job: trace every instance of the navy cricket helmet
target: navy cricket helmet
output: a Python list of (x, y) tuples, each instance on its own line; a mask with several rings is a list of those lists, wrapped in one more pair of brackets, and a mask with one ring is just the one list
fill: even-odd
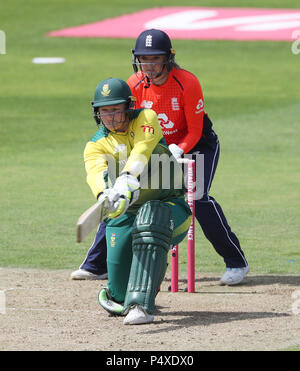
[(137, 38), (135, 47), (132, 51), (133, 57), (133, 67), (135, 72), (137, 72), (136, 57), (140, 56), (153, 55), (167, 55), (168, 57), (167, 68), (170, 68), (170, 64), (174, 61), (175, 52), (172, 48), (171, 40), (167, 34), (163, 31), (156, 29), (150, 29), (142, 32)]
[(132, 52), (135, 56), (146, 55), (167, 55), (171, 53), (172, 47), (171, 41), (168, 35), (163, 31), (155, 29), (149, 29), (151, 30), (146, 30), (141, 33), (138, 37), (136, 41), (136, 45)]

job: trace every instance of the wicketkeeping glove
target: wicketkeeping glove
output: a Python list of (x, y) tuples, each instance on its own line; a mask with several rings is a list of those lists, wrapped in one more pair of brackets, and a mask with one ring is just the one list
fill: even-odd
[(180, 147), (175, 144), (170, 144), (169, 147), (169, 149), (172, 154), (175, 158), (176, 159), (181, 158), (184, 153), (184, 152)]

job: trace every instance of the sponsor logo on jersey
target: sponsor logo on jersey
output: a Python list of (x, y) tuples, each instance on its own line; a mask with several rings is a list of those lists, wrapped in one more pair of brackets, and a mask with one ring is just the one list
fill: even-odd
[(172, 129), (174, 127), (174, 123), (170, 120), (169, 120), (168, 116), (164, 113), (160, 113), (159, 115), (158, 113), (158, 120), (162, 129)]
[(141, 107), (144, 108), (151, 109), (153, 105), (153, 102), (151, 101), (142, 100), (144, 101), (141, 103)]
[(174, 134), (178, 132), (178, 129), (176, 129), (171, 131), (163, 130), (163, 134), (164, 136), (169, 135), (170, 135)]
[(146, 132), (154, 134), (154, 128), (151, 126), (145, 125), (143, 125), (140, 127), (144, 129), (144, 132)]
[(195, 114), (198, 114), (204, 111), (204, 104), (203, 99), (200, 99), (197, 104)]

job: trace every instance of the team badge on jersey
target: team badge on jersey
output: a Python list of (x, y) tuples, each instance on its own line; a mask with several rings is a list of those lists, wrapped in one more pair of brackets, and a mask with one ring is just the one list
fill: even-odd
[(173, 97), (172, 99), (171, 97), (171, 103), (172, 109), (173, 111), (177, 111), (181, 109), (180, 108), (179, 104), (178, 99), (177, 97)]
[(114, 247), (115, 245), (116, 234), (114, 233), (113, 232), (111, 236), (110, 243), (111, 247)]

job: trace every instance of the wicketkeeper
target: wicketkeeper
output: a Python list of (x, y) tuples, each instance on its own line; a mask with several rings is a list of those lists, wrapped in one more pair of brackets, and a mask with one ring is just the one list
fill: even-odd
[[(91, 140), (87, 143), (84, 153), (84, 158), (87, 175), (87, 181), (95, 197), (101, 202), (105, 202), (108, 217), (105, 221), (106, 227), (108, 278), (108, 286), (99, 292), (99, 302), (108, 312), (118, 315), (125, 315), (124, 324), (139, 324), (152, 322), (155, 305), (155, 298), (167, 268), (167, 256), (171, 245), (176, 245), (184, 239), (190, 225), (191, 211), (184, 198), (185, 191), (182, 171), (166, 145), (156, 113), (150, 109), (134, 109), (131, 91), (126, 82), (120, 79), (110, 78), (99, 83), (95, 91), (95, 97), (92, 103), (94, 115), (99, 129)], [(164, 171), (159, 159), (164, 159), (169, 166), (170, 172)], [(162, 178), (168, 173), (167, 181)]]

